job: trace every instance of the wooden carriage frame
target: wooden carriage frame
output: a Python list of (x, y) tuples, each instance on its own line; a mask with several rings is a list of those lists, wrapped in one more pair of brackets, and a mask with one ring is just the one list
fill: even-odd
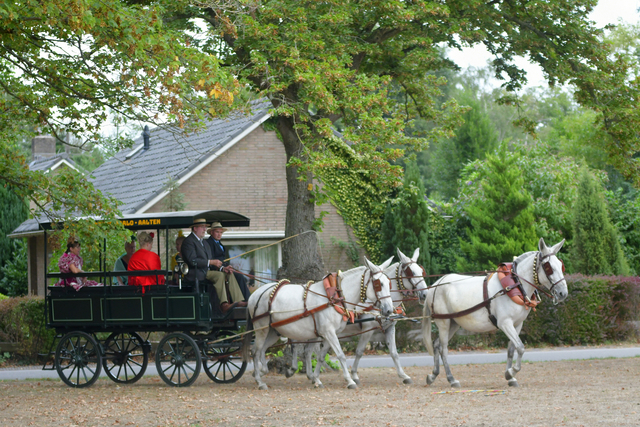
[[(49, 350), (49, 355), (54, 355), (53, 364), (45, 363), (44, 369), (56, 370), (63, 382), (72, 387), (88, 387), (97, 380), (103, 367), (108, 377), (116, 383), (129, 384), (136, 382), (146, 373), (150, 353), (154, 350), (156, 370), (164, 382), (172, 386), (189, 386), (196, 380), (203, 366), (210, 379), (218, 383), (233, 383), (245, 373), (247, 362), (241, 355), (250, 345), (251, 336), (247, 334), (242, 338), (231, 337), (247, 325), (247, 309), (236, 307), (224, 314), (220, 312), (215, 292), (210, 292), (210, 284), (185, 282), (178, 271), (179, 284), (169, 283), (174, 272), (166, 270), (140, 272), (88, 272), (81, 275), (99, 280), (106, 285), (99, 287), (87, 287), (76, 290), (70, 287), (46, 286), (45, 307), (46, 326), (56, 330), (56, 339)], [(205, 218), (209, 224), (216, 220), (226, 227), (250, 226), (249, 218), (231, 211), (211, 210), (155, 213), (125, 216), (120, 219), (126, 228), (133, 231), (154, 229), (158, 232), (157, 246), (160, 254), (160, 233), (164, 232), (166, 265), (169, 266), (169, 230), (189, 228), (196, 218)], [(117, 276), (134, 276), (166, 276), (167, 284), (147, 287), (144, 291), (141, 287), (111, 285)], [(45, 266), (45, 282), (77, 275), (48, 272)], [(148, 338), (151, 332), (165, 332), (155, 350)], [(39, 223), (45, 234), (45, 260), (47, 256), (46, 250), (47, 231), (52, 230), (55, 223)], [(148, 333), (144, 340), (140, 333)]]

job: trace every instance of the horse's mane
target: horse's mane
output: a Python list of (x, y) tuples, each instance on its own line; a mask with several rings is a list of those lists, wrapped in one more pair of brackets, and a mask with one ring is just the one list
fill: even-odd
[(343, 280), (347, 278), (349, 278), (355, 275), (361, 276), (366, 268), (365, 266), (360, 266), (340, 273)]
[(536, 251), (529, 251), (517, 257), (513, 262), (515, 264), (516, 264), (520, 263), (523, 259), (527, 258), (533, 254), (535, 254), (538, 252)]

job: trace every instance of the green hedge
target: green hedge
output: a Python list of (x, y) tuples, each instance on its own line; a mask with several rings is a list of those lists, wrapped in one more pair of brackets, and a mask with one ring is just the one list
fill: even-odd
[(55, 336), (55, 330), (45, 328), (44, 307), (44, 297), (25, 296), (5, 299), (0, 299), (0, 342), (18, 343), (18, 351), (12, 355), (12, 359), (28, 363), (37, 363), (37, 356), (39, 352), (47, 352)]

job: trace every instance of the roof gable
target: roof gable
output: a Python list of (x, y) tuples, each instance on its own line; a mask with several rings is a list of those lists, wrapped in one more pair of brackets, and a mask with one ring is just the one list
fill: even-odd
[(165, 129), (157, 128), (151, 130), (149, 150), (141, 149), (143, 142), (142, 136), (136, 140), (132, 148), (122, 151), (93, 171), (91, 180), (96, 188), (106, 195), (111, 195), (123, 203), (119, 207), (123, 214), (133, 213), (143, 211), (163, 196), (166, 183), (171, 179), (180, 181), (188, 178), (263, 122), (269, 117), (268, 111), (271, 105), (267, 100), (260, 100), (252, 103), (252, 114), (248, 115), (234, 114), (225, 119), (215, 119), (209, 122), (204, 130), (187, 136), (176, 135)]

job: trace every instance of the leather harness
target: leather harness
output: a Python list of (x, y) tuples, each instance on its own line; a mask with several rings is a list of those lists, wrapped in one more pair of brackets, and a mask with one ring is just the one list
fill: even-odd
[(491, 298), (488, 294), (488, 282), (493, 276), (493, 272), (485, 276), (483, 283), (483, 301), (476, 305), (465, 310), (459, 312), (443, 314), (433, 313), (433, 301), (432, 304), (432, 312), (431, 317), (434, 319), (451, 319), (464, 316), (486, 307), (488, 312), (489, 318), (494, 326), (498, 327), (496, 318), (491, 312), (491, 300), (502, 295), (508, 295), (512, 301), (519, 305), (534, 309), (540, 301), (535, 292), (530, 299), (523, 288), (515, 271), (513, 263), (501, 263), (497, 269), (498, 278), (503, 288)]
[[(307, 309), (307, 299), (310, 285), (315, 283), (311, 281), (304, 285), (304, 293), (303, 300), (304, 308), (303, 312), (279, 321), (275, 322), (270, 321), (270, 327), (276, 328), (302, 319), (311, 316), (313, 320), (316, 336), (320, 336), (317, 331), (316, 320), (314, 314), (323, 310), (331, 306), (342, 316), (344, 321), (350, 321), (353, 323), (355, 319), (355, 315), (353, 311), (349, 311), (346, 307), (345, 302), (339, 282), (339, 273), (330, 273), (322, 279), (328, 302), (312, 309)], [(276, 284), (269, 297), (269, 306), (267, 311), (253, 318), (254, 323), (257, 320), (267, 316), (271, 318), (272, 308), (271, 310), (272, 303), (278, 291), (285, 285), (291, 284), (288, 280), (282, 280)]]

